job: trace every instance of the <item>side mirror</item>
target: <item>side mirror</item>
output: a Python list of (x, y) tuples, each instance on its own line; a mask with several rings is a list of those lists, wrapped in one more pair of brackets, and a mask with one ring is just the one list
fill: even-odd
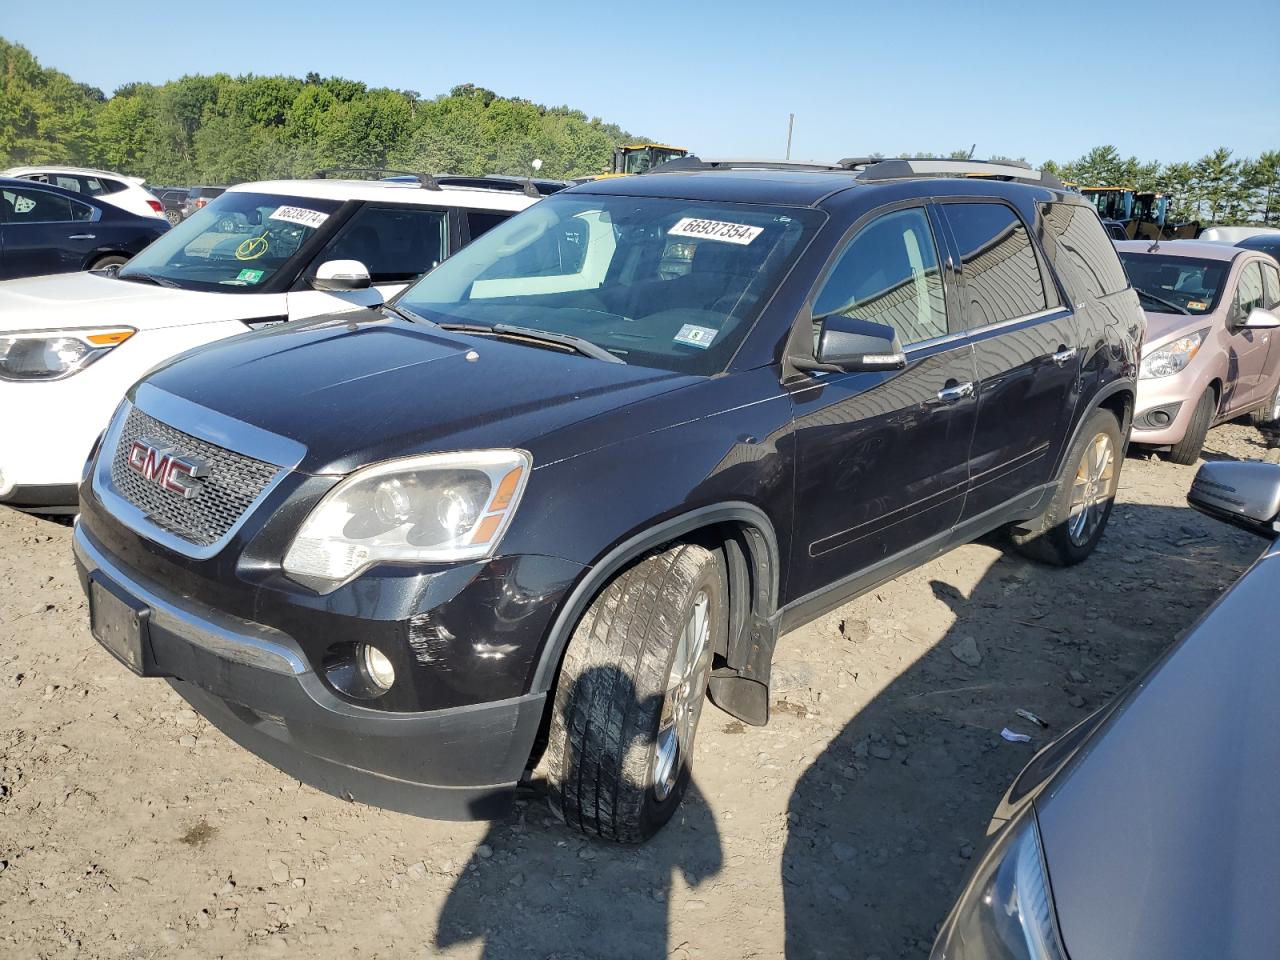
[(331, 260), (323, 263), (318, 267), (316, 274), (310, 281), (310, 285), (316, 290), (336, 292), (368, 289), (372, 285), (369, 273), (364, 264), (356, 260)]
[(815, 363), (796, 363), (802, 368), (807, 367), (820, 370), (863, 371), (896, 370), (905, 368), (907, 362), (896, 331), (889, 326), (839, 314), (832, 314), (821, 318), (821, 330), (815, 350)]
[(1269, 539), (1275, 539), (1280, 533), (1277, 517), (1280, 513), (1280, 464), (1223, 461), (1204, 464), (1198, 471), (1187, 496), (1188, 504), (1196, 510)]
[(1268, 329), (1280, 327), (1280, 318), (1271, 312), (1261, 308), (1255, 307), (1243, 319), (1241, 327), (1245, 329)]

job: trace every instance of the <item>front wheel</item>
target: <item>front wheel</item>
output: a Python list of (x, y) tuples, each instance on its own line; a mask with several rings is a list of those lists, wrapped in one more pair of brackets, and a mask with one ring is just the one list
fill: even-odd
[(1016, 549), (1030, 558), (1060, 566), (1068, 566), (1082, 561), (1092, 552), (1103, 533), (1112, 508), (1120, 474), (1122, 440), (1119, 423), (1110, 410), (1098, 409), (1091, 414), (1072, 445), (1063, 471), (1048, 507), (1041, 516), (1011, 529), (1011, 539)]
[(727, 590), (724, 564), (720, 553), (682, 543), (636, 563), (612, 580), (594, 600), (571, 637), (555, 692), (545, 762), (551, 808), (568, 825), (601, 839), (634, 844), (649, 838), (669, 820), (680, 803), (689, 782), (695, 736), (709, 678), (713, 651), (723, 644), (727, 630)]
[(1209, 386), (1199, 397), (1183, 437), (1171, 447), (1167, 458), (1172, 462), (1181, 465), (1193, 465), (1198, 461), (1216, 409), (1216, 400), (1213, 389)]

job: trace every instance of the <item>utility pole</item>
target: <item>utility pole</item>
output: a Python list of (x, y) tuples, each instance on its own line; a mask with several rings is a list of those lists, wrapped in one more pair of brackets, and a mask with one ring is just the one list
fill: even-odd
[(789, 118), (787, 139), (786, 154), (785, 159), (789, 161), (791, 155), (792, 135), (794, 124), (794, 113), (790, 113)]

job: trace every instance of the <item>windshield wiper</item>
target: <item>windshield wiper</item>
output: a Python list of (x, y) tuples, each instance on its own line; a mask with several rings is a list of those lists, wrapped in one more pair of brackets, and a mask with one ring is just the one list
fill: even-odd
[(171, 280), (153, 275), (139, 272), (133, 272), (127, 275), (115, 274), (116, 278), (127, 281), (148, 282), (158, 286), (169, 288), (179, 288), (179, 284)]
[(607, 362), (625, 364), (626, 361), (589, 340), (564, 333), (552, 332), (522, 326), (500, 323), (489, 326), (478, 324), (456, 323), (442, 323), (437, 325), (442, 329), (450, 331), (512, 338), (543, 342), (569, 348), (585, 356)]
[(1159, 305), (1169, 308), (1179, 313), (1186, 315), (1190, 315), (1191, 311), (1173, 302), (1157, 296), (1141, 288), (1134, 287), (1140, 298), (1144, 298)]

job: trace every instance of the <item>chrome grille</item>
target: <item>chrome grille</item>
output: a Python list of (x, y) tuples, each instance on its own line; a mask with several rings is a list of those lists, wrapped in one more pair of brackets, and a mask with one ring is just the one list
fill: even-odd
[[(218, 542), (237, 522), (279, 472), (279, 467), (234, 452), (179, 431), (134, 408), (128, 414), (113, 455), (110, 479), (117, 493), (144, 513), (151, 522), (192, 544), (208, 546)], [(204, 462), (209, 474), (201, 479), (202, 487), (198, 495), (189, 499), (142, 476), (128, 465), (129, 453), (134, 441), (145, 440), (174, 450), (178, 455), (198, 458)]]

